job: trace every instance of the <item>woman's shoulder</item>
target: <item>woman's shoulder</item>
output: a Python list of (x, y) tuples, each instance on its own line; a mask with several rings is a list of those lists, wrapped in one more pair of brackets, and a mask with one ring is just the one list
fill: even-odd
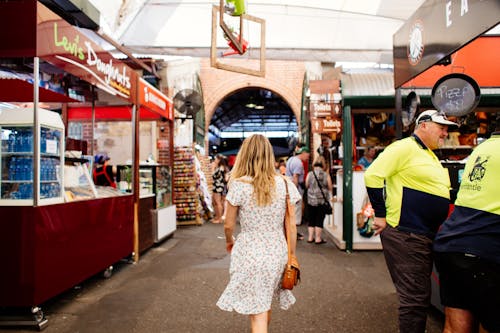
[(275, 182), (278, 183), (276, 184), (280, 183), (284, 184), (284, 181), (291, 182), (290, 178), (286, 176), (284, 176), (280, 174), (278, 174), (274, 175)]
[(249, 176), (244, 176), (237, 178), (233, 178), (231, 179), (231, 183), (246, 184), (251, 185), (252, 183), (252, 178)]

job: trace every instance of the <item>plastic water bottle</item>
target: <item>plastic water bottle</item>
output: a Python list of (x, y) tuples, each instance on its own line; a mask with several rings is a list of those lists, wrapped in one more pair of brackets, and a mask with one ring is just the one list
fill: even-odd
[(9, 164), (9, 180), (16, 180), (16, 158), (14, 157), (12, 157)]
[(15, 165), (14, 176), (14, 180), (18, 181), (21, 180), (22, 180), (22, 164), (21, 166), (22, 161), (19, 157), (16, 161)]
[(14, 152), (15, 146), (15, 136), (12, 132), (10, 135), (9, 133), (8, 146), (8, 152)]
[(40, 161), (40, 179), (41, 181), (45, 181), (46, 179), (46, 162), (45, 158), (41, 158)]
[(27, 158), (27, 180), (32, 181), (33, 181), (33, 171), (34, 173), (33, 166), (33, 158)]
[(26, 143), (27, 141), (26, 147), (26, 151), (30, 151), (29, 152), (33, 151), (33, 133), (30, 129), (26, 134)]
[(45, 153), (46, 151), (46, 142), (47, 130), (42, 128), (41, 133), (41, 153)]
[(22, 179), (20, 180), (29, 180), (29, 174), (30, 172), (27, 158), (23, 158), (22, 163)]
[(22, 151), (22, 136), (20, 132), (17, 132), (16, 136), (15, 137), (14, 152), (17, 152)]

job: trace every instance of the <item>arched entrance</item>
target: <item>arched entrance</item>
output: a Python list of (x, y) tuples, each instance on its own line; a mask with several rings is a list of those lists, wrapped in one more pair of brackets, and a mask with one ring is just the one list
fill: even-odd
[(274, 91), (260, 87), (247, 87), (231, 92), (221, 99), (217, 105), (209, 123), (208, 133), (209, 139), (209, 154), (222, 153), (226, 155), (235, 155), (245, 137), (257, 132), (266, 135), (272, 143), (276, 157), (288, 156), (293, 149), (297, 139), (298, 126), (296, 117), (287, 101)]

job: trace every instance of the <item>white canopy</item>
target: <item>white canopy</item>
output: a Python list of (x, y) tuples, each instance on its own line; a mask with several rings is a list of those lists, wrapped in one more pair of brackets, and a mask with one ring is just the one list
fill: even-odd
[[(266, 23), (266, 58), (331, 62), (369, 62), (385, 64), (392, 64), (393, 35), (425, 0), (309, 0), (305, 1), (291, 0), (271, 0), (265, 1), (247, 0), (247, 14), (264, 19)], [(212, 5), (219, 5), (219, 1), (173, 0), (110, 0), (104, 1), (90, 0), (101, 12), (101, 26), (104, 32), (135, 53), (141, 54), (182, 55), (201, 57), (210, 57), (212, 14)], [(260, 47), (260, 41), (254, 25), (249, 23), (244, 29), (243, 37), (249, 41), (251, 49)], [(221, 48), (227, 47), (223, 38), (217, 38), (217, 46)], [(250, 57), (259, 53), (248, 52)]]

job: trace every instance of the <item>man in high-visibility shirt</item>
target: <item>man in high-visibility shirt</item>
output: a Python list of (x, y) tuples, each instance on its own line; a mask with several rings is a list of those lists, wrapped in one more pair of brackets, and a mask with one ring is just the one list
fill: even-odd
[(450, 181), (448, 171), (443, 167), (433, 151), (442, 145), (448, 134), (448, 126), (456, 126), (457, 124), (446, 119), (444, 113), (433, 110), (426, 110), (418, 116), (414, 133), (410, 137), (399, 140), (386, 147), (367, 169), (364, 176), (368, 194), (375, 213), (373, 228), (380, 235), (387, 266), (399, 297), (399, 329), (401, 333), (424, 332), (425, 328), (431, 293), (430, 276), (432, 272), (432, 241), (440, 225), (447, 217), (450, 200)]
[(468, 159), (463, 174), (453, 213), (444, 223), (436, 236), (434, 244), (436, 267), (439, 273), (441, 301), (445, 308), (446, 317), (444, 333), (475, 332), (479, 323), (489, 332), (500, 332), (500, 200), (498, 195), (500, 187), (500, 113), (497, 118), (496, 130), (489, 139), (477, 146)]

